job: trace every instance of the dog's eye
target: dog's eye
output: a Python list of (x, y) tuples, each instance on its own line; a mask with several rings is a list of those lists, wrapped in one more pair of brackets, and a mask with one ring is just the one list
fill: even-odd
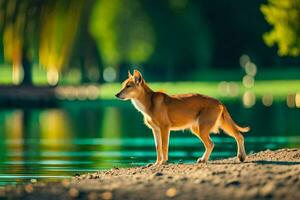
[(126, 85), (126, 88), (128, 88), (132, 87), (132, 85)]

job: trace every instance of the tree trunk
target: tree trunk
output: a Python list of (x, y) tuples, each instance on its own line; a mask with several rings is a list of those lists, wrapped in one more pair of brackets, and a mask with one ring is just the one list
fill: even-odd
[(27, 52), (27, 48), (23, 48), (22, 57), (22, 66), (24, 74), (24, 77), (22, 82), (21, 85), (32, 85), (32, 62), (29, 55), (30, 55), (28, 51)]

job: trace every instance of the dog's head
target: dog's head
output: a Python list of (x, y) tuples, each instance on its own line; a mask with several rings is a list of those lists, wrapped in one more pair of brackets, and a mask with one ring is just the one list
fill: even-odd
[(138, 70), (134, 70), (133, 76), (128, 70), (128, 78), (122, 83), (122, 87), (120, 91), (115, 96), (120, 99), (125, 100), (133, 99), (138, 97), (143, 91), (142, 83), (143, 84), (144, 84), (144, 80), (141, 74)]

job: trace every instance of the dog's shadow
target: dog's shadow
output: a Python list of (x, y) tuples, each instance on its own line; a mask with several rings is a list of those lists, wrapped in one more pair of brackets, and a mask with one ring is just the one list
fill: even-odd
[(259, 160), (255, 161), (250, 161), (250, 163), (262, 164), (262, 165), (266, 164), (281, 165), (300, 165), (300, 162), (296, 161), (278, 161), (262, 160)]
[(299, 162), (297, 161), (279, 161), (263, 160), (257, 160), (253, 161), (249, 161), (241, 162), (235, 161), (221, 162), (215, 161), (208, 164), (215, 165), (222, 165), (235, 164), (239, 164), (239, 165), (243, 164), (247, 164), (251, 163), (265, 165), (291, 165), (289, 166), (294, 165), (300, 165), (300, 160)]

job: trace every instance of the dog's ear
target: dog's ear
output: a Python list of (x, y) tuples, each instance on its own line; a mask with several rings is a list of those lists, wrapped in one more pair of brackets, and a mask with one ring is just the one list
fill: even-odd
[(132, 75), (130, 72), (130, 70), (128, 70), (128, 77), (129, 79)]
[(136, 85), (137, 84), (141, 83), (143, 79), (141, 74), (138, 70), (134, 70), (134, 74), (133, 74)]

